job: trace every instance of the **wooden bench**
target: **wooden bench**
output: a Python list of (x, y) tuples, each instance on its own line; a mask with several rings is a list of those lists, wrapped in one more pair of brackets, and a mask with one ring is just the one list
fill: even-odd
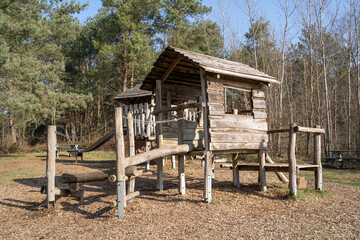
[[(59, 153), (62, 152), (67, 152), (69, 153), (69, 157), (74, 156), (72, 157), (76, 157), (76, 161), (77, 161), (77, 157), (81, 157), (81, 160), (83, 160), (83, 149), (79, 149), (78, 147), (82, 144), (77, 144), (77, 143), (75, 144), (56, 144), (56, 156), (59, 157)], [(59, 147), (67, 147), (69, 148), (64, 148), (60, 149), (57, 147), (61, 146)]]
[[(335, 163), (338, 162), (341, 164), (341, 168), (344, 168), (344, 161), (353, 160), (359, 161), (360, 159), (359, 157), (351, 157), (350, 154), (353, 153), (360, 153), (360, 150), (332, 150), (328, 152), (330, 157), (328, 157), (324, 158), (325, 161), (330, 162), (330, 167), (335, 167)], [(347, 153), (348, 156), (344, 157), (343, 156), (344, 153)]]

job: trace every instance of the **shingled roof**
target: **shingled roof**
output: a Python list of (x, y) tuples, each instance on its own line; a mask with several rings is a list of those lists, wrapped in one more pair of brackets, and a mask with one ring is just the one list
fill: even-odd
[(122, 102), (126, 104), (132, 104), (137, 103), (150, 102), (151, 96), (153, 95), (152, 91), (144, 90), (140, 89), (140, 86), (143, 84), (141, 83), (138, 84), (132, 88), (125, 91), (116, 95), (114, 98), (114, 99)]
[[(166, 74), (167, 76), (165, 82), (174, 83), (191, 86), (200, 86), (200, 69), (206, 70), (206, 72), (228, 76), (240, 81), (244, 80), (257, 81), (265, 83), (280, 83), (273, 77), (268, 75), (245, 64), (237, 62), (222, 59), (173, 47), (167, 47), (161, 54), (155, 63), (151, 71), (147, 76), (142, 84), (141, 89), (150, 90), (154, 88), (156, 79), (162, 79)], [(173, 70), (169, 73), (168, 69), (173, 67)]]

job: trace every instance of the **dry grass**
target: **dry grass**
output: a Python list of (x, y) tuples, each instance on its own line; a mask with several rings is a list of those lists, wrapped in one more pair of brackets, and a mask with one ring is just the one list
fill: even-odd
[[(117, 210), (109, 207), (109, 203), (115, 199), (115, 186), (107, 181), (85, 184), (81, 187), (86, 191), (84, 203), (80, 205), (75, 199), (62, 198), (57, 201), (55, 210), (49, 212), (43, 206), (44, 195), (39, 194), (39, 187), (45, 183), (45, 153), (0, 156), (0, 239), (126, 239), (157, 239), (161, 238), (180, 239), (327, 239), (360, 239), (360, 188), (353, 186), (329, 183), (332, 175), (334, 179), (358, 186), (360, 172), (354, 170), (324, 171), (324, 193), (310, 190), (299, 191), (304, 195), (296, 201), (288, 197), (286, 186), (278, 182), (272, 173), (267, 174), (269, 189), (267, 193), (258, 192), (257, 174), (253, 172), (241, 172), (242, 186), (240, 190), (231, 186), (232, 174), (230, 170), (216, 168), (212, 204), (202, 203), (203, 171), (199, 162), (188, 161), (186, 165), (187, 192), (185, 196), (179, 195), (177, 188), (177, 169), (171, 169), (169, 161), (165, 168), (164, 185), (166, 189), (162, 192), (154, 190), (156, 180), (155, 175), (149, 174), (138, 177), (135, 188), (141, 192), (141, 196), (129, 203), (125, 211), (125, 220), (121, 221), (116, 218)], [(86, 160), (75, 165), (73, 158), (61, 156), (57, 163), (57, 175), (67, 172), (73, 173), (108, 168), (114, 165), (114, 161), (102, 161), (114, 158), (112, 153), (102, 151), (84, 155)]]

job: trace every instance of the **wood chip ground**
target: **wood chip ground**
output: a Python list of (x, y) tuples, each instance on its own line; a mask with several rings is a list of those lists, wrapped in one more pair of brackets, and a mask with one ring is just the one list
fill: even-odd
[[(164, 184), (165, 190), (161, 192), (154, 190), (156, 174), (144, 174), (136, 180), (136, 189), (142, 194), (131, 202), (125, 210), (125, 220), (117, 220), (117, 210), (108, 206), (115, 198), (115, 185), (107, 181), (85, 184), (81, 188), (86, 191), (83, 205), (70, 198), (61, 198), (56, 202), (56, 207), (49, 212), (44, 206), (45, 195), (39, 194), (40, 187), (45, 184), (45, 163), (43, 155), (39, 160), (41, 166), (36, 176), (15, 179), (14, 182), (1, 184), (0, 199), (0, 239), (360, 239), (360, 188), (349, 186), (325, 183), (324, 187), (332, 196), (323, 198), (311, 193), (306, 201), (289, 199), (286, 195), (285, 185), (280, 183), (273, 173), (268, 173), (269, 192), (265, 193), (258, 191), (256, 172), (241, 172), (242, 187), (238, 190), (232, 186), (232, 171), (216, 167), (213, 189), (213, 204), (203, 203), (203, 169), (198, 161), (186, 161), (186, 196), (179, 195), (177, 187), (177, 169), (173, 170), (169, 161), (165, 165)], [(77, 173), (75, 172), (93, 171), (100, 168), (108, 168), (112, 163), (105, 164), (94, 161), (84, 161), (77, 164), (65, 157), (57, 162), (57, 177), (64, 172)], [(26, 167), (28, 163), (22, 162), (20, 166)], [(309, 181), (308, 187), (313, 187), (313, 182)], [(8, 171), (2, 168), (1, 172)], [(56, 186), (61, 186), (58, 181)]]

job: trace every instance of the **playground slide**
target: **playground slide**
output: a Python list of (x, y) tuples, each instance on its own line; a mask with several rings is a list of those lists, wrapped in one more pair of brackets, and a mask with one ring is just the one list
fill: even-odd
[(81, 151), (82, 152), (88, 152), (93, 151), (97, 149), (110, 140), (115, 134), (115, 129), (112, 129), (111, 131), (94, 143), (87, 148)]
[(126, 158), (125, 161), (125, 167), (138, 165), (146, 162), (149, 161), (164, 157), (165, 156), (181, 154), (185, 154), (193, 150), (195, 146), (186, 144), (181, 144), (181, 145), (158, 148), (132, 156)]

